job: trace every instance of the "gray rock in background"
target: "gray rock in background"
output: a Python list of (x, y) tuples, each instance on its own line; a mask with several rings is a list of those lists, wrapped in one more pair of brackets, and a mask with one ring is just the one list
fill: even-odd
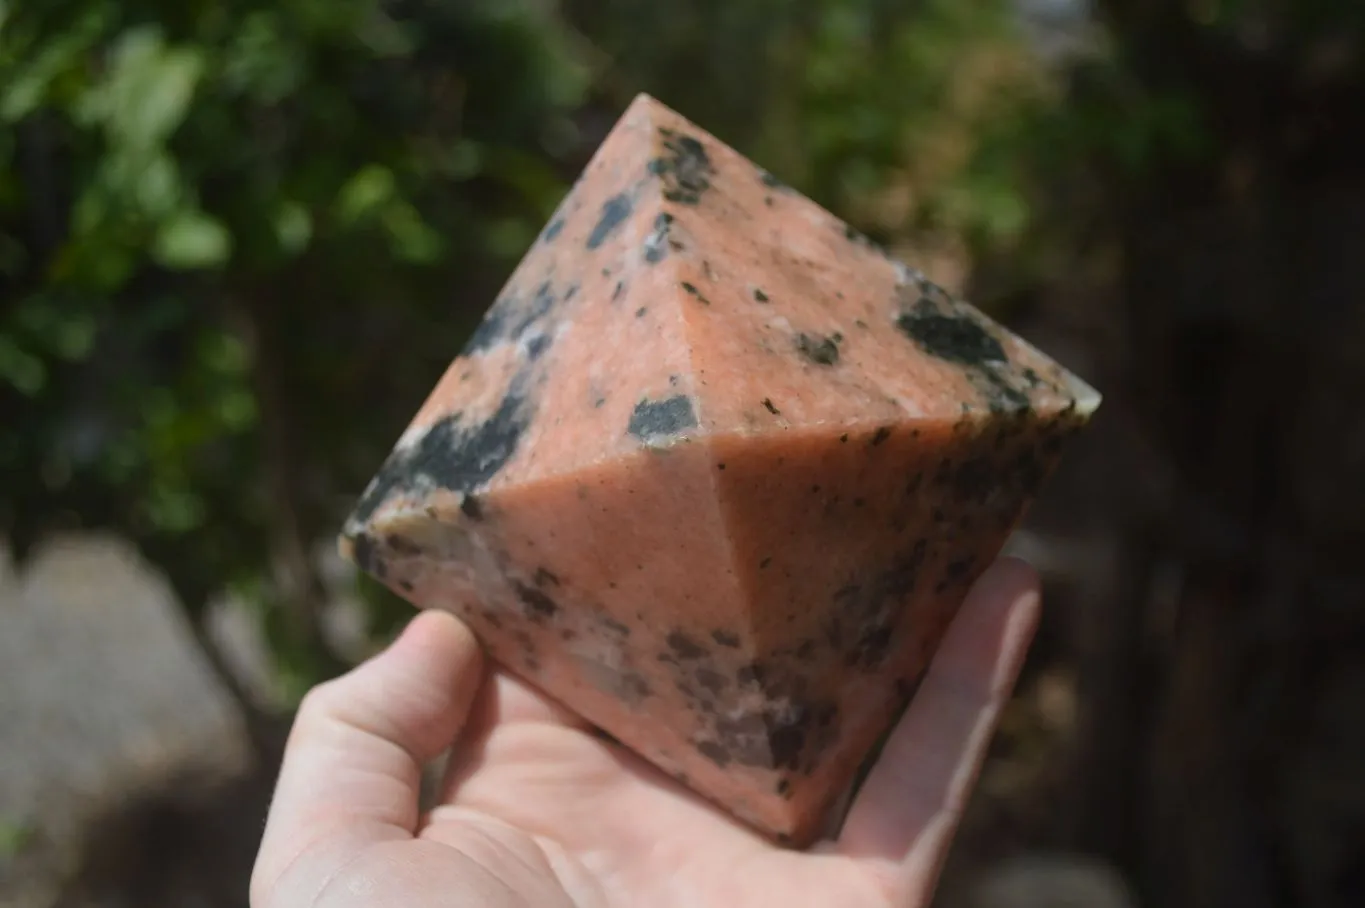
[(1000, 865), (989, 868), (960, 901), (962, 908), (1137, 908), (1136, 900), (1120, 876), (1105, 864), (1083, 856), (1060, 854), (1024, 854)]
[(74, 537), (51, 543), (36, 555), (20, 577), (14, 574), (7, 557), (0, 557), (0, 905), (45, 905), (44, 891), (76, 850), (88, 818), (128, 791), (186, 765), (226, 776), (240, 771), (250, 757), (240, 714), (203, 660), (165, 584), (127, 546), (105, 538)]

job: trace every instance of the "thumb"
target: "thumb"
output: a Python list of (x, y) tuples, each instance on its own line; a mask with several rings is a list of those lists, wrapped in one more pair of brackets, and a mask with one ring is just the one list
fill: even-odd
[(446, 612), (430, 611), (419, 614), (390, 647), (345, 675), (317, 686), (304, 697), (289, 739), (251, 883), (251, 904), (307, 904), (328, 878), (358, 850), (373, 844), (411, 837), (419, 820), (418, 803), (422, 768), (455, 740), (463, 727), (484, 672), (481, 651), (470, 629)]

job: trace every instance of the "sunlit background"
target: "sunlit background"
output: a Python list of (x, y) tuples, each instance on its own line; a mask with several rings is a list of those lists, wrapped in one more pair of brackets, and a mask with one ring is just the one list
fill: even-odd
[(1365, 905), (1365, 171), (1365, 2), (1347, 0), (0, 0), (0, 516), (7, 558), (0, 557), (0, 906), (240, 906), (290, 709), (305, 688), (362, 658), (409, 616), (409, 608), (352, 575), (332, 553), (340, 520), (603, 136), (638, 91), (650, 92), (1062, 360), (1105, 392), (1107, 403), (1010, 546), (1045, 572), (1046, 622), (950, 862), (937, 904), (951, 908), (1332, 908)]

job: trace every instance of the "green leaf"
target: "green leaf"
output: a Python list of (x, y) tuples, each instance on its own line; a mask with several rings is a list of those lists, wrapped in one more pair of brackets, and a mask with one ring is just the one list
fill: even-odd
[(59, 357), (72, 362), (85, 359), (93, 347), (97, 327), (95, 319), (88, 313), (77, 312), (69, 314), (60, 320), (56, 327), (53, 343), (54, 351)]
[(82, 59), (98, 39), (109, 17), (109, 10), (96, 7), (77, 14), (56, 34), (43, 36), (36, 47), (21, 47), (18, 56), (21, 65), (13, 68), (0, 83), (0, 121), (16, 122), (31, 114), (46, 102), (54, 84), (63, 73), (81, 65)]
[(399, 202), (390, 206), (384, 215), (383, 222), (390, 235), (394, 252), (401, 258), (413, 264), (429, 264), (438, 260), (443, 250), (442, 237), (424, 221), (419, 213), (410, 205)]
[(481, 174), (483, 167), (483, 149), (479, 143), (469, 139), (461, 139), (451, 147), (443, 162), (445, 176), (456, 181), (469, 180)]
[(170, 136), (184, 120), (205, 67), (202, 50), (188, 47), (167, 47), (158, 29), (149, 25), (126, 31), (114, 46), (110, 70), (100, 91), (93, 93), (85, 110), (86, 118), (101, 121), (117, 143), (143, 148), (157, 145)]
[(136, 200), (141, 211), (151, 218), (158, 218), (167, 215), (182, 201), (184, 194), (179, 172), (174, 159), (164, 153), (155, 153), (141, 163), (133, 183)]
[(191, 531), (202, 525), (206, 515), (206, 509), (202, 498), (189, 489), (163, 482), (154, 484), (143, 503), (146, 516), (150, 523), (159, 530), (169, 533), (181, 533)]
[(277, 240), (281, 249), (290, 254), (296, 254), (304, 250), (309, 244), (313, 230), (312, 219), (307, 209), (295, 202), (287, 201), (281, 204), (274, 218), (274, 226)]
[(378, 165), (370, 165), (357, 172), (341, 189), (336, 203), (339, 218), (345, 223), (353, 223), (372, 213), (395, 197), (397, 189), (395, 177), (389, 168)]
[(198, 351), (198, 360), (210, 371), (227, 376), (240, 376), (245, 374), (250, 366), (250, 354), (246, 346), (238, 336), (225, 331), (210, 333), (202, 339)]
[(45, 386), (47, 379), (47, 370), (41, 359), (20, 348), (11, 337), (0, 335), (0, 378), (7, 382), (22, 394), (29, 397), (36, 396)]
[(234, 36), (223, 57), (221, 83), (230, 92), (246, 94), (262, 104), (277, 104), (305, 85), (309, 45), (290, 40), (291, 30), (282, 23), (279, 10), (249, 14), (238, 23)]
[(178, 270), (189, 270), (214, 267), (224, 263), (230, 258), (232, 245), (230, 233), (221, 223), (201, 211), (185, 210), (171, 217), (158, 228), (153, 248), (153, 257), (165, 267)]
[(240, 432), (254, 425), (257, 417), (256, 400), (250, 392), (241, 388), (234, 388), (224, 393), (217, 403), (217, 415), (226, 430), (233, 432)]

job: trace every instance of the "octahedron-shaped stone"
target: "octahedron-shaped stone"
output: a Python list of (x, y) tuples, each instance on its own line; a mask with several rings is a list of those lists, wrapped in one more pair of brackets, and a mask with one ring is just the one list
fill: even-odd
[(490, 655), (698, 792), (769, 834), (801, 845), (810, 841), (874, 744), (903, 709), (969, 586), (992, 559), (1057, 460), (1060, 447), (1099, 405), (1099, 394), (1038, 351), (878, 250), (837, 219), (659, 103), (642, 96), (629, 108), (396, 446), (346, 526), (341, 547), (358, 565), (420, 607), (449, 609), (474, 628)]

